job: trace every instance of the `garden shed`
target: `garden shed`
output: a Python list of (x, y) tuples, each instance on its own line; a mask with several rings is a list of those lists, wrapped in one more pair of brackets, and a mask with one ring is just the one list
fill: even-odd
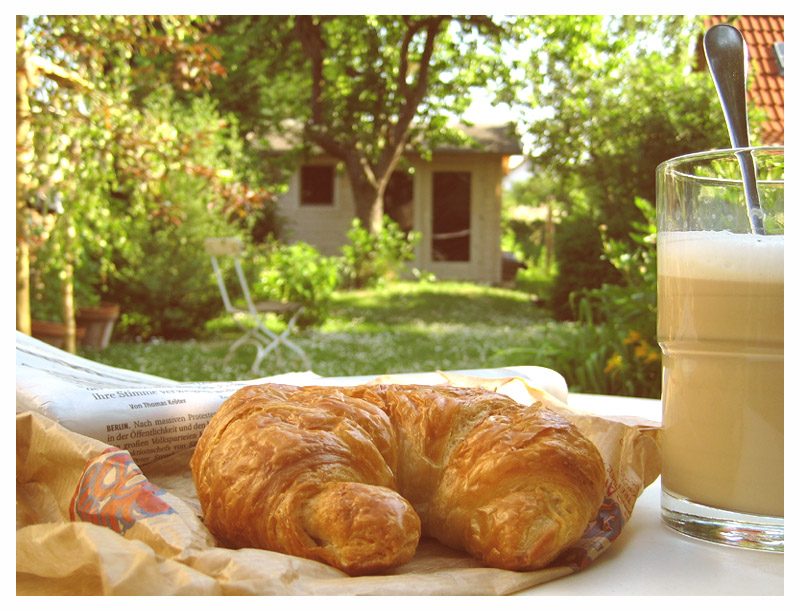
[[(469, 138), (469, 145), (437, 147), (429, 160), (414, 152), (407, 152), (403, 165), (392, 176), (385, 195), (385, 213), (398, 223), (403, 230), (420, 232), (422, 238), (416, 249), (414, 266), (441, 279), (465, 280), (493, 284), (501, 281), (501, 216), (502, 180), (509, 170), (509, 157), (521, 154), (521, 147), (512, 125), (473, 125), (460, 128)], [(348, 178), (336, 159), (323, 155), (311, 155), (304, 160), (291, 177), (288, 190), (278, 198), (279, 213), (288, 221), (291, 240), (303, 241), (313, 245), (326, 255), (336, 255), (347, 240), (347, 233), (355, 214), (355, 206)], [(280, 152), (280, 143), (273, 142), (273, 152)]]

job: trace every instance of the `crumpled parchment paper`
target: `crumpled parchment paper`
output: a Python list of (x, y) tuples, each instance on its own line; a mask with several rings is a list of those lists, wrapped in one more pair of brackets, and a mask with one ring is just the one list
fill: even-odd
[[(411, 562), (385, 574), (352, 578), (325, 564), (258, 549), (231, 550), (217, 546), (202, 521), (189, 467), (192, 450), (183, 451), (140, 468), (126, 451), (69, 430), (38, 412), (26, 411), (17, 414), (17, 533), (16, 562), (18, 595), (474, 595), (512, 594), (585, 568), (618, 538), (640, 494), (660, 473), (659, 424), (631, 417), (611, 418), (576, 412), (554, 399), (550, 398), (597, 446), (606, 461), (606, 498), (596, 519), (589, 524), (583, 538), (546, 569), (529, 572), (516, 572), (484, 567), (472, 557), (425, 538)], [(442, 374), (442, 383), (482, 386), (508, 394), (520, 402), (534, 402), (546, 394), (517, 378), (495, 379)], [(383, 383), (392, 382), (391, 376), (378, 379)]]

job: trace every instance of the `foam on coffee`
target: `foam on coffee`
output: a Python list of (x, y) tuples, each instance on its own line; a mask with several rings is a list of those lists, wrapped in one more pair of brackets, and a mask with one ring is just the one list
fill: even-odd
[(688, 231), (684, 232), (664, 232), (658, 234), (658, 271), (660, 275), (710, 279), (727, 281), (744, 280), (751, 282), (782, 283), (784, 276), (783, 262), (784, 235), (772, 235), (736, 234), (726, 231)]

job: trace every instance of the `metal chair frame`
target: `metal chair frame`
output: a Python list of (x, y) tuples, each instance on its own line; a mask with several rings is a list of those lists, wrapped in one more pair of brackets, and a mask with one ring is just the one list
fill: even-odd
[[(290, 302), (272, 301), (254, 302), (241, 264), (241, 256), (244, 246), (239, 238), (209, 238), (204, 241), (206, 249), (210, 256), (212, 265), (226, 311), (230, 313), (245, 334), (234, 342), (230, 348), (223, 362), (227, 363), (238, 348), (248, 343), (256, 347), (256, 356), (250, 371), (256, 373), (263, 359), (271, 352), (283, 344), (299, 355), (305, 368), (310, 370), (310, 362), (305, 352), (288, 337), (296, 325), (297, 319), (304, 309), (301, 304)], [(220, 257), (231, 257), (247, 307), (240, 307), (234, 304), (229, 295), (225, 279), (219, 261)], [(292, 314), (284, 331), (276, 334), (265, 326), (263, 315), (270, 313), (280, 314), (287, 312)]]

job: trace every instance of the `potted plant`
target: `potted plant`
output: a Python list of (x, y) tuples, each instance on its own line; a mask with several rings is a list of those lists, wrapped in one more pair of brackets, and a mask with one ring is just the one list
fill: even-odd
[(97, 349), (103, 349), (108, 346), (114, 326), (120, 312), (120, 304), (101, 302), (94, 306), (83, 306), (78, 309), (76, 319), (77, 329), (85, 328), (85, 334), (78, 340), (81, 346)]
[(38, 218), (42, 219), (41, 243), (33, 251), (31, 266), (31, 335), (72, 353), (78, 345), (100, 349), (107, 347), (119, 312), (119, 305), (101, 301), (99, 296), (102, 286), (102, 262), (94, 258), (96, 254), (86, 240), (75, 239), (87, 229), (72, 222), (71, 214), (62, 207), (60, 191), (45, 196), (39, 195), (31, 205), (39, 209)]
[[(32, 281), (33, 287), (31, 303), (31, 336), (61, 349), (67, 348), (69, 331), (68, 327), (62, 320), (61, 290), (51, 290), (51, 286), (58, 286), (57, 280), (58, 276), (57, 270), (43, 265), (41, 260), (36, 260), (32, 274)], [(78, 324), (75, 329), (75, 336), (76, 342), (84, 341), (86, 328)]]
[[(69, 349), (69, 326), (64, 322), (64, 287), (57, 281), (58, 269), (50, 268), (42, 275), (51, 277), (51, 281), (43, 280), (36, 269), (33, 273), (34, 290), (31, 302), (31, 335), (61, 349)], [(115, 323), (121, 313), (119, 304), (102, 301), (81, 282), (75, 281), (73, 286), (79, 305), (75, 311), (75, 343), (80, 346), (96, 349), (103, 349), (108, 347)]]

